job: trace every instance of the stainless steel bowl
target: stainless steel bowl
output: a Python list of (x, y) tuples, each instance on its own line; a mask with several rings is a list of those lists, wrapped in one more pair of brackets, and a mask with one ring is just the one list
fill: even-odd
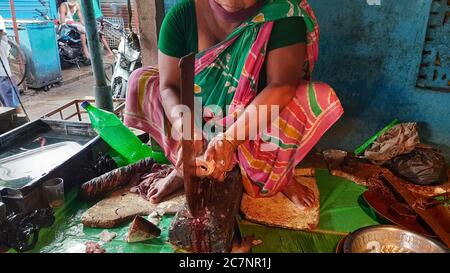
[(343, 244), (343, 252), (346, 253), (449, 253), (449, 248), (438, 242), (419, 234), (397, 226), (385, 225), (378, 225), (360, 229), (348, 235)]

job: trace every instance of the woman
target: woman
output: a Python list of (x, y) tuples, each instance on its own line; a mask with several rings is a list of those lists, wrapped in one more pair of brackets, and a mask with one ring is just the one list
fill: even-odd
[[(125, 123), (150, 133), (163, 149), (168, 158), (180, 169), (180, 144), (168, 132), (180, 131), (180, 118), (171, 116), (171, 112), (180, 102), (179, 96), (180, 78), (178, 67), (180, 57), (192, 51), (197, 52), (195, 72), (195, 96), (202, 99), (204, 116), (203, 123), (219, 125), (230, 124), (224, 133), (215, 136), (208, 143), (204, 159), (215, 165), (214, 178), (223, 181), (225, 173), (238, 164), (242, 174), (244, 188), (249, 195), (256, 197), (271, 196), (278, 192), (282, 192), (299, 207), (309, 207), (313, 201), (313, 193), (298, 183), (290, 183), (293, 179), (295, 166), (302, 160), (323, 135), (343, 114), (343, 110), (333, 90), (325, 84), (308, 82), (318, 55), (318, 27), (314, 14), (305, 0), (185, 0), (173, 7), (163, 22), (159, 38), (159, 71), (153, 68), (144, 68), (135, 72), (130, 79), (126, 110)], [(182, 185), (182, 180), (175, 169), (167, 178), (154, 181), (150, 190), (151, 201), (156, 203)], [(264, 109), (264, 107), (278, 106), (280, 115), (274, 115), (270, 112), (257, 122), (261, 132), (271, 123), (278, 129), (263, 133), (252, 134), (249, 129), (253, 125), (251, 108)], [(237, 132), (245, 127), (245, 141), (237, 137)], [(195, 145), (197, 154), (202, 153), (202, 142)], [(224, 118), (221, 113), (229, 113)]]
[[(82, 15), (80, 11), (80, 7), (77, 0), (67, 0), (66, 2), (62, 2), (59, 7), (60, 23), (65, 24), (75, 25), (81, 34), (81, 39), (83, 54), (86, 59), (90, 60), (90, 56), (89, 51), (87, 45), (86, 35), (86, 31), (84, 25), (84, 20)], [(76, 21), (75, 17), (79, 18), (79, 22)]]

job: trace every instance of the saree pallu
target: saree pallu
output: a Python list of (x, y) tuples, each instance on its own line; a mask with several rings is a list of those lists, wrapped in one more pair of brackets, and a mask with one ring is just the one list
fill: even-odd
[[(296, 166), (314, 146), (322, 136), (343, 114), (343, 109), (333, 89), (327, 84), (309, 81), (314, 64), (318, 56), (318, 38), (319, 30), (315, 16), (305, 0), (273, 0), (264, 6), (257, 15), (242, 23), (225, 41), (196, 55), (194, 96), (202, 99), (204, 121), (223, 127), (231, 123), (242, 113), (255, 97), (257, 92), (258, 78), (266, 56), (266, 50), (274, 22), (279, 19), (291, 16), (300, 16), (304, 18), (307, 28), (307, 36), (305, 70), (305, 80), (298, 86), (294, 97), (280, 112), (278, 117), (272, 121), (274, 130), (258, 134), (255, 139), (244, 142), (237, 150), (236, 159), (242, 173), (244, 187), (247, 193), (254, 197), (271, 196), (282, 190), (292, 180)], [(159, 74), (157, 68), (145, 67), (134, 72), (129, 79), (125, 116), (125, 124), (149, 133), (163, 149), (168, 159), (174, 164), (179, 143), (169, 136), (169, 128), (162, 104), (162, 99), (159, 87)]]

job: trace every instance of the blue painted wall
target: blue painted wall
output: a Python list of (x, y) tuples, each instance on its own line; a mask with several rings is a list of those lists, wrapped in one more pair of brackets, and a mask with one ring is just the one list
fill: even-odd
[(330, 131), (318, 145), (323, 148), (333, 148), (353, 149), (362, 144), (365, 140), (387, 124), (395, 117), (403, 121), (419, 121), (421, 139), (425, 142), (438, 145), (450, 159), (450, 93), (438, 92), (417, 88), (416, 84), (430, 8), (431, 0), (381, 0), (381, 6), (369, 6), (365, 0), (309, 0), (311, 5), (315, 11), (321, 27), (320, 59), (314, 75), (317, 80), (326, 82), (334, 87), (343, 104), (346, 112), (344, 116)]
[[(35, 12), (35, 8), (45, 12), (45, 9), (38, 0), (14, 0), (15, 9), (16, 11), (16, 15), (17, 19), (35, 19), (42, 20), (42, 18)], [(4, 19), (10, 19), (11, 15), (9, 3), (9, 0), (0, 0), (0, 13)], [(49, 11), (48, 14), (52, 19), (56, 19), (58, 16), (56, 5), (56, 0), (45, 0), (45, 1), (49, 7)]]

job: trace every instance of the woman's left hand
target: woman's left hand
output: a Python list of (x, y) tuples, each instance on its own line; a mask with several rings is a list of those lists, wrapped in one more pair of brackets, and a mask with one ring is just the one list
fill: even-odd
[(205, 160), (208, 162), (214, 162), (214, 172), (210, 175), (217, 180), (223, 182), (225, 179), (226, 173), (232, 170), (235, 164), (234, 159), (234, 155), (237, 149), (237, 143), (233, 140), (225, 139), (224, 134), (220, 134), (212, 139), (209, 143), (207, 149), (205, 153)]

